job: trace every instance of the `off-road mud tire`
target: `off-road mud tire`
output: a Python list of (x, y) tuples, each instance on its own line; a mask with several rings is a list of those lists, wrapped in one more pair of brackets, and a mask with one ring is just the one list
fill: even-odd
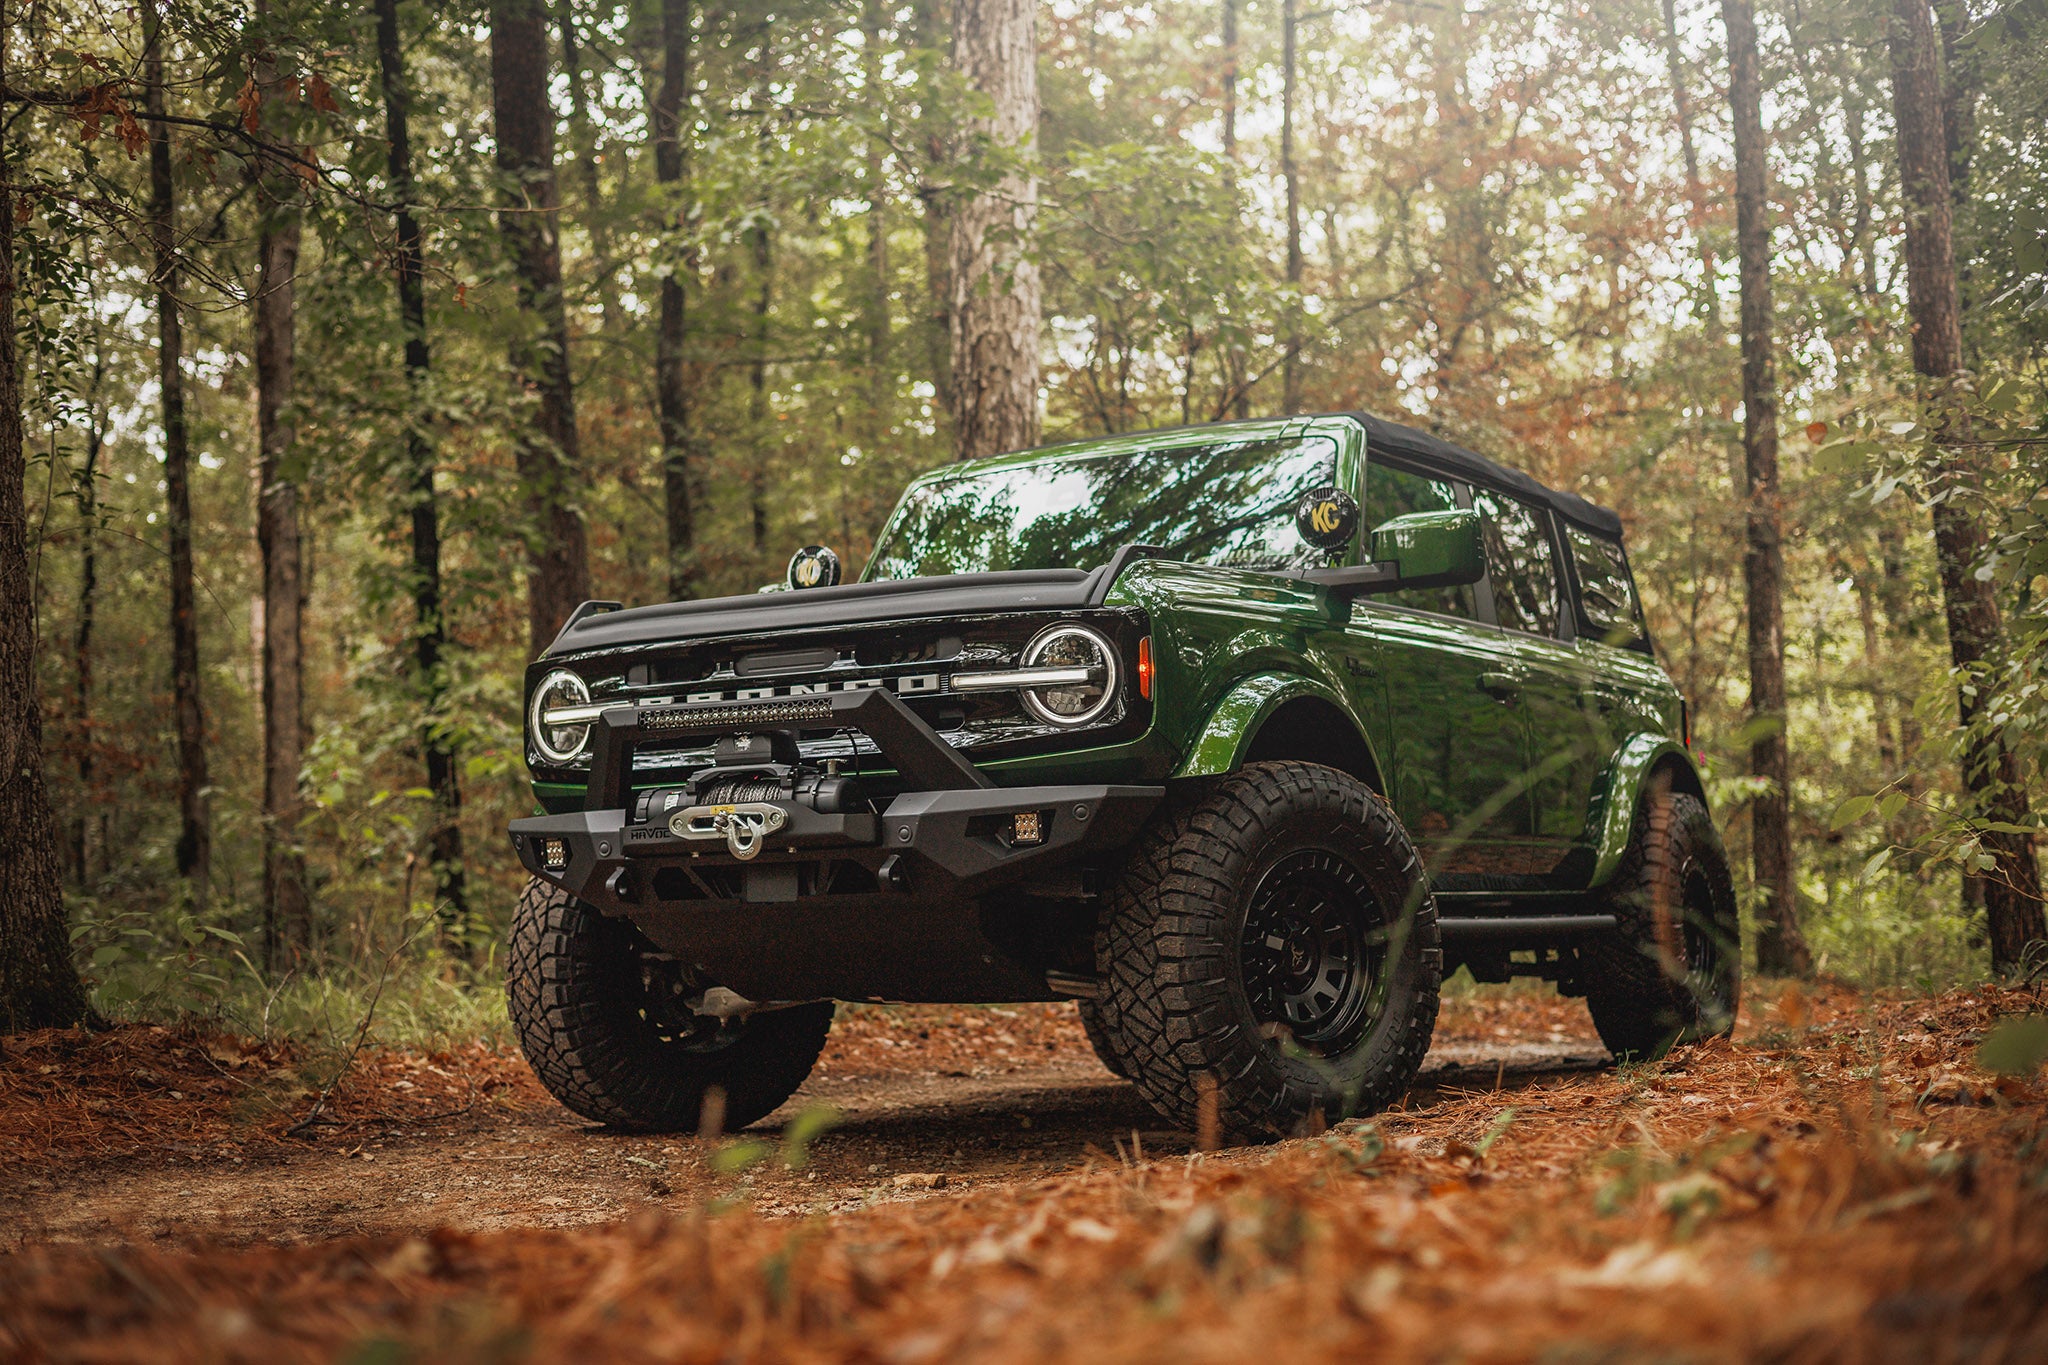
[(528, 1061), (544, 1086), (567, 1108), (598, 1123), (629, 1131), (685, 1131), (701, 1127), (706, 1093), (715, 1086), (724, 1093), (723, 1127), (728, 1131), (756, 1122), (781, 1105), (806, 1079), (824, 1046), (835, 1008), (830, 1001), (759, 1012), (731, 1027), (713, 1050), (692, 1050), (659, 1027), (643, 1004), (637, 956), (653, 947), (628, 921), (605, 916), (558, 887), (534, 878), (521, 897), (508, 940), (508, 1012)]
[[(1406, 1092), (1426, 1054), (1436, 1018), (1442, 959), (1435, 907), (1413, 846), (1394, 812), (1362, 783), (1338, 770), (1302, 762), (1253, 763), (1195, 794), (1174, 797), (1139, 842), (1106, 898), (1096, 940), (1102, 992), (1093, 1005), (1131, 1079), (1166, 1120), (1198, 1133), (1203, 1125), (1202, 1090), (1213, 1086), (1219, 1137), (1260, 1142), (1383, 1108)], [(1245, 931), (1255, 892), (1285, 859), (1332, 854), (1355, 872), (1390, 925), (1358, 1038), (1326, 1055), (1313, 1055), (1258, 1020), (1246, 987)]]
[(1740, 995), (1741, 953), (1736, 898), (1726, 856), (1706, 805), (1696, 797), (1653, 781), (1640, 802), (1630, 843), (1615, 877), (1604, 890), (1601, 909), (1616, 916), (1618, 929), (1591, 941), (1582, 949), (1582, 969), (1590, 1012), (1601, 1039), (1619, 1061), (1659, 1059), (1677, 1045), (1732, 1032)]
[(1102, 1020), (1100, 1011), (1093, 1000), (1083, 999), (1076, 1002), (1079, 1018), (1089, 1043), (1103, 1066), (1119, 1078), (1129, 1079), (1128, 1068), (1116, 1051), (1114, 1039)]

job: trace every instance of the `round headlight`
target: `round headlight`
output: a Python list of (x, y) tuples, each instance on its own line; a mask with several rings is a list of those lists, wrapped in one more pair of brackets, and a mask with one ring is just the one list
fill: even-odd
[(1069, 726), (1093, 722), (1109, 709), (1117, 697), (1118, 669), (1116, 651), (1106, 638), (1092, 629), (1076, 625), (1060, 625), (1042, 632), (1026, 647), (1020, 664), (1023, 669), (1048, 669), (1085, 670), (1087, 680), (1026, 688), (1021, 695), (1026, 709), (1042, 721)]
[(551, 764), (564, 767), (583, 755), (592, 729), (589, 722), (549, 725), (544, 719), (548, 712), (564, 708), (588, 706), (590, 699), (589, 689), (583, 679), (571, 671), (558, 669), (546, 675), (533, 694), (529, 715), (529, 735), (537, 753)]

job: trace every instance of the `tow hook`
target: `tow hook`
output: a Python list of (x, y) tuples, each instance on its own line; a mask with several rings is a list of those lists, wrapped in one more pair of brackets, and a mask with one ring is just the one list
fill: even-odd
[(723, 839), (732, 855), (742, 861), (752, 860), (760, 851), (766, 836), (780, 830), (787, 823), (787, 814), (781, 807), (766, 803), (690, 806), (673, 814), (668, 822), (671, 835), (686, 840), (710, 841)]

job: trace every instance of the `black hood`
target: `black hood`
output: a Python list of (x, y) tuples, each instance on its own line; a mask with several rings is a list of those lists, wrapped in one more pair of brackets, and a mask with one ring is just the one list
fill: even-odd
[(548, 648), (544, 657), (648, 644), (809, 628), (1020, 611), (1071, 611), (1100, 606), (1131, 551), (1092, 571), (1062, 569), (955, 575), (849, 584), (835, 587), (736, 596), (587, 614), (581, 608)]

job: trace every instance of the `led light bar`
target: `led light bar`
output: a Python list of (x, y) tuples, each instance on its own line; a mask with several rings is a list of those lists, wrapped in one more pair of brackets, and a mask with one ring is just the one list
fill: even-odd
[(593, 723), (605, 710), (615, 706), (636, 704), (629, 701), (614, 701), (566, 707), (550, 708), (540, 715), (544, 725), (551, 727)]
[(735, 705), (712, 705), (682, 706), (653, 711), (643, 716), (640, 725), (644, 731), (713, 729), (727, 724), (736, 727), (769, 726), (830, 718), (832, 711), (831, 702), (821, 700), (795, 699)]
[(1082, 667), (1050, 667), (952, 675), (951, 688), (959, 692), (977, 692), (1053, 686), (1074, 686), (1087, 684), (1099, 670)]

